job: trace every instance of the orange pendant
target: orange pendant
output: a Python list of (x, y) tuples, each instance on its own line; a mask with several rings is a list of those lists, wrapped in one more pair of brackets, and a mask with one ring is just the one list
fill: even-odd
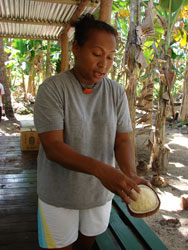
[(87, 94), (91, 94), (93, 91), (93, 89), (91, 88), (84, 88), (83, 91), (83, 93)]

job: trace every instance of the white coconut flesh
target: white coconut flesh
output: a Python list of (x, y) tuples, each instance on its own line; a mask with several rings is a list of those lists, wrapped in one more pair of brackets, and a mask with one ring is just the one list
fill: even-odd
[(132, 190), (132, 191), (137, 198), (137, 200), (135, 201), (131, 201), (131, 203), (129, 205), (130, 209), (135, 212), (138, 213), (143, 213), (148, 212), (153, 210), (158, 207), (159, 202), (157, 197), (154, 191), (150, 188), (144, 185), (139, 185), (140, 189), (140, 193), (138, 193), (134, 190)]

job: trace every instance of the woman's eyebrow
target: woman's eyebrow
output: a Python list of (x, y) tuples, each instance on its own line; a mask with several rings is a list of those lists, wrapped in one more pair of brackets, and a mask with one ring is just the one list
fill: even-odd
[[(94, 47), (94, 48), (98, 48), (102, 50), (104, 50), (103, 47), (97, 45), (95, 46)], [(113, 51), (109, 51), (115, 53), (117, 51), (115, 50), (111, 50)]]

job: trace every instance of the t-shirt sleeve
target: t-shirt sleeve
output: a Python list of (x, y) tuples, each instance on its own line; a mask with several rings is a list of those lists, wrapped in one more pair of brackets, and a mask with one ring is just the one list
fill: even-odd
[(58, 88), (58, 84), (57, 86), (52, 79), (45, 82), (39, 87), (34, 107), (34, 121), (37, 132), (40, 133), (58, 130), (63, 130), (64, 128), (64, 117), (63, 98), (62, 89), (61, 92)]
[(120, 86), (118, 95), (117, 106), (117, 132), (127, 133), (132, 131), (132, 127), (130, 115), (128, 102), (125, 90), (124, 89), (122, 86)]

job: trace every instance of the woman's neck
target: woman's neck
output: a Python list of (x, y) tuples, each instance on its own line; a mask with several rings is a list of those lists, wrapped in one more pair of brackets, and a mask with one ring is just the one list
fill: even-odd
[(88, 82), (85, 78), (85, 81), (83, 76), (82, 78), (82, 74), (75, 68), (72, 68), (71, 71), (72, 73), (79, 82), (86, 85), (93, 85), (96, 83), (94, 82)]

